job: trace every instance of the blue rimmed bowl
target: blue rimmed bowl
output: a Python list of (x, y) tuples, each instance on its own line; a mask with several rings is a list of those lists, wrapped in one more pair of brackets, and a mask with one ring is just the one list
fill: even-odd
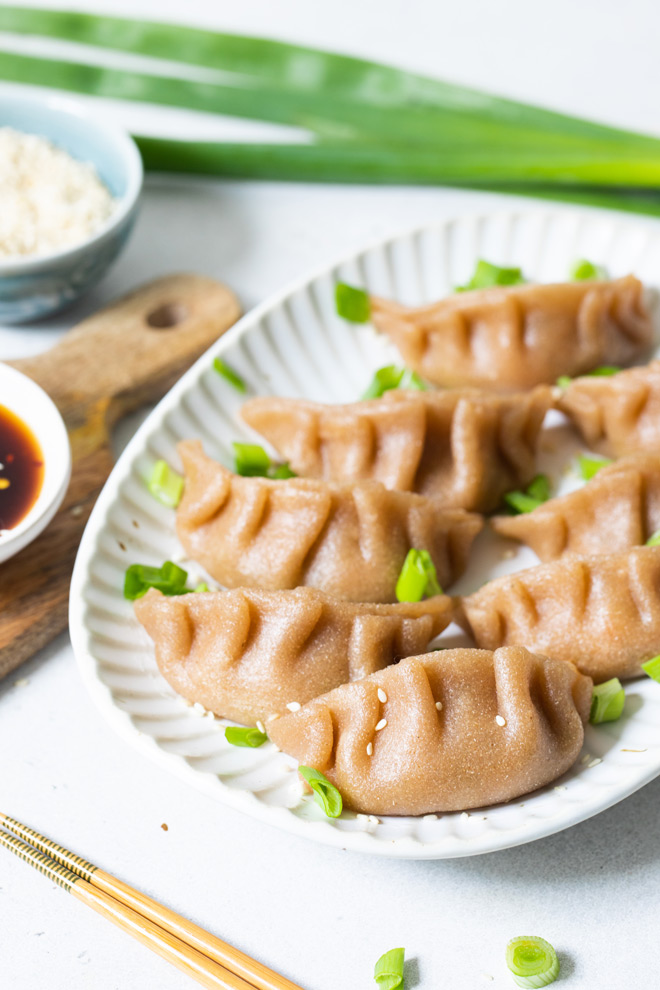
[(134, 225), (143, 179), (142, 161), (136, 145), (130, 136), (119, 128), (99, 120), (92, 111), (73, 100), (57, 96), (37, 98), (7, 93), (0, 95), (0, 127), (8, 126), (20, 131), (44, 137), (79, 160), (92, 163), (117, 202), (112, 215), (94, 235), (79, 244), (48, 255), (0, 260), (0, 323), (19, 323), (39, 319), (67, 306), (98, 282), (122, 250)]

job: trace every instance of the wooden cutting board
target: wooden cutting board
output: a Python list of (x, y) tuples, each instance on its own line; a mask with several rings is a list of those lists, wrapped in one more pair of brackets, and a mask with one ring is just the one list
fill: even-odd
[(20, 553), (0, 565), (0, 679), (66, 628), (70, 579), (79, 542), (92, 507), (113, 466), (110, 438), (111, 427), (125, 414), (160, 398), (204, 350), (236, 321), (241, 312), (238, 300), (227, 287), (209, 278), (181, 273), (160, 279), (138, 289), (90, 317), (66, 334), (52, 349), (39, 356), (9, 363), (41, 385), (56, 403), (66, 423), (71, 444), (73, 465), (71, 482), (61, 508), (44, 533)]

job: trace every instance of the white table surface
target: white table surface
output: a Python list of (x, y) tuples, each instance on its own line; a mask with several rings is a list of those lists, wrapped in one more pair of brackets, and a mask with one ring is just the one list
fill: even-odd
[[(538, 933), (553, 941), (562, 958), (562, 986), (573, 988), (657, 987), (657, 921), (660, 914), (660, 854), (657, 838), (659, 780), (615, 808), (562, 834), (522, 847), (474, 859), (427, 863), (378, 860), (315, 845), (264, 826), (200, 795), (136, 754), (102, 721), (82, 689), (67, 635), (62, 637), (0, 685), (0, 806), (197, 921), (311, 990), (371, 988), (373, 963), (389, 947), (405, 945), (408, 959), (406, 987), (433, 990), (513, 985), (503, 963), (504, 946), (512, 935)], [(282, 37), (371, 56), (624, 125), (660, 132), (656, 101), (660, 76), (656, 49), (660, 11), (657, 3), (557, 0), (550, 6), (515, 0), (444, 5), (438, 0), (335, 0), (332, 4), (301, 0), (245, 0), (241, 2), (106, 0), (105, 9), (195, 21), (232, 30)], [(38, 328), (0, 329), (0, 359), (23, 355), (49, 347), (65, 328), (132, 285), (172, 270), (196, 270), (228, 281), (248, 308), (293, 278), (377, 237), (447, 215), (503, 203), (495, 197), (444, 190), (151, 179), (147, 183), (141, 217), (129, 248), (101, 286), (73, 311)], [(0, 855), (0, 990), (181, 990), (194, 984), (13, 857)], [(222, 134), (226, 125), (188, 114), (160, 115), (106, 105), (102, 112), (142, 127), (163, 126), (177, 134)], [(134, 421), (118, 430), (118, 450), (136, 425)]]

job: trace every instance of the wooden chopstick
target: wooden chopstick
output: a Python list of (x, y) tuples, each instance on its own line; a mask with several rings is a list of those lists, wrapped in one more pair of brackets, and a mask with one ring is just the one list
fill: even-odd
[[(139, 891), (16, 820), (0, 812), (0, 825), (13, 835), (0, 832), (0, 843), (29, 862), (76, 896), (194, 977), (205, 986), (229, 988), (233, 990), (302, 990), (297, 985)], [(212, 968), (207, 971), (199, 967), (202, 960)], [(217, 981), (204, 983), (205, 977)]]

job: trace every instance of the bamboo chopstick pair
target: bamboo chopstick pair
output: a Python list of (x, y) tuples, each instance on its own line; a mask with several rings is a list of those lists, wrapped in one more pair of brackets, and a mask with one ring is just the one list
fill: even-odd
[(0, 812), (0, 843), (62, 887), (205, 987), (215, 990), (302, 990), (297, 985), (144, 894), (12, 818)]

